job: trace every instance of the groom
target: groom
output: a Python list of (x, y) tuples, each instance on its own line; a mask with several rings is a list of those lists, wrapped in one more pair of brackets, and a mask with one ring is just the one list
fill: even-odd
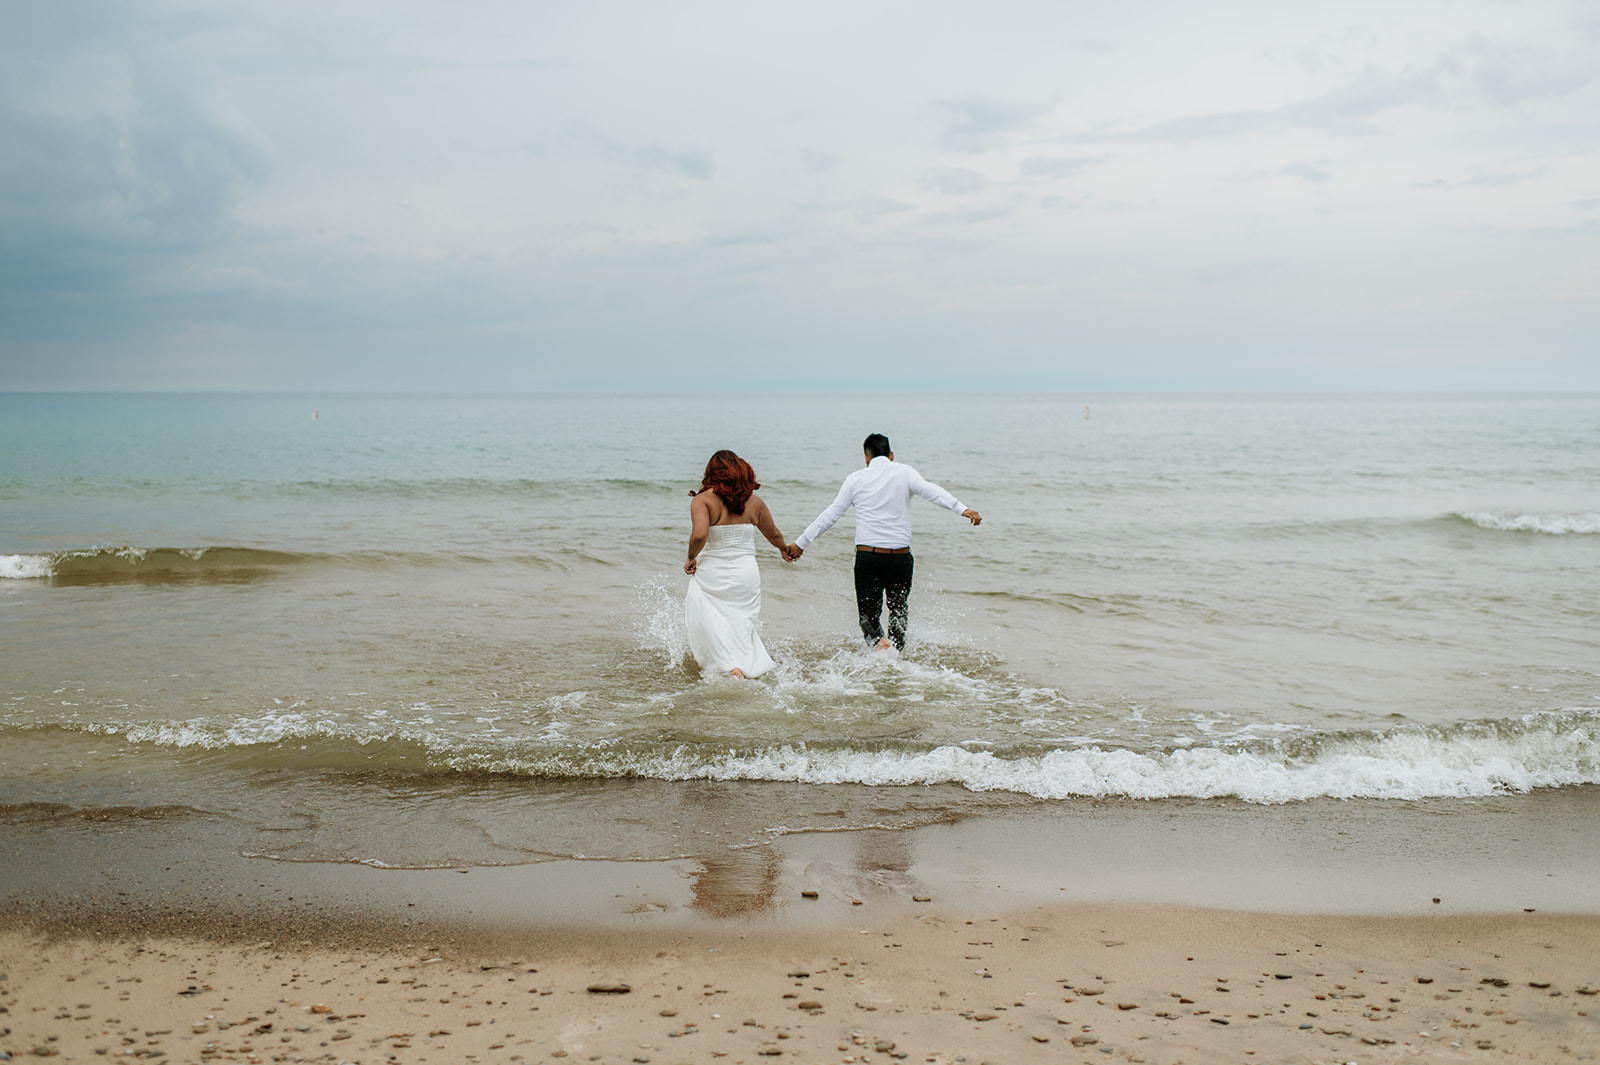
[[(874, 432), (864, 440), (865, 468), (848, 475), (834, 501), (783, 553), (786, 560), (793, 561), (853, 505), (856, 511), (856, 557), (854, 574), (861, 631), (867, 642), (881, 649), (904, 647), (912, 573), (910, 500), (913, 493), (961, 515), (977, 527), (982, 517), (955, 499), (948, 491), (923, 479), (914, 468), (896, 463), (887, 437)], [(887, 637), (879, 621), (886, 597), (889, 613)]]

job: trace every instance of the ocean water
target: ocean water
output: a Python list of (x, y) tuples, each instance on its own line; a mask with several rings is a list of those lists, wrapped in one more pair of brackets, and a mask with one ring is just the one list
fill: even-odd
[[(923, 824), (1002, 806), (1121, 797), (1179, 804), (1221, 798), (1270, 805), (1339, 797), (1417, 802), (1600, 784), (1600, 395), (950, 395), (212, 396), (0, 394), (0, 824), (66, 826), (132, 819), (225, 818), (247, 829), (246, 853), (283, 859), (419, 866), (529, 862), (551, 857), (659, 858), (755, 844), (775, 833)], [(752, 461), (779, 526), (792, 540), (830, 500), (872, 430), (889, 434), (899, 457), (985, 515), (979, 528), (916, 500), (911, 637), (903, 656), (868, 653), (855, 630), (850, 516), (792, 565), (762, 550), (765, 637), (779, 668), (756, 682), (702, 677), (687, 652), (682, 616), (688, 497), (710, 452), (728, 446)], [(722, 781), (774, 781), (749, 807), (706, 814), (703, 789)]]

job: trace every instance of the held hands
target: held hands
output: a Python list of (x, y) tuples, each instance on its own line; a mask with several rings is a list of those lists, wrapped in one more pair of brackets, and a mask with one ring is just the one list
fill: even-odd
[(976, 511), (970, 508), (963, 511), (961, 516), (967, 518), (973, 526), (977, 526), (981, 524), (982, 519), (980, 514)]
[(781, 549), (782, 556), (786, 562), (793, 562), (798, 560), (803, 554), (803, 549), (796, 544), (791, 543)]

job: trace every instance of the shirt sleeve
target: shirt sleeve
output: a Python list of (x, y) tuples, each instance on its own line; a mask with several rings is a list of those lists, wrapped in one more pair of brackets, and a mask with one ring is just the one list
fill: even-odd
[(796, 542), (797, 546), (804, 550), (818, 537), (832, 527), (853, 503), (853, 482), (847, 479), (840, 489), (836, 498), (806, 529)]
[(911, 492), (924, 498), (936, 505), (959, 514), (967, 509), (957, 498), (940, 486), (926, 480), (913, 470), (908, 485)]

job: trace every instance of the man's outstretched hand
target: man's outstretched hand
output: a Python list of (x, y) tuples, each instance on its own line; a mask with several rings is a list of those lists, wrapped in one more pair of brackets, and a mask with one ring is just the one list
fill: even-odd
[(973, 526), (977, 526), (981, 524), (982, 519), (980, 514), (976, 511), (970, 508), (963, 511), (961, 515), (969, 520)]
[(789, 562), (793, 562), (799, 559), (803, 554), (803, 549), (796, 544), (790, 543), (782, 549), (782, 555), (785, 561)]

